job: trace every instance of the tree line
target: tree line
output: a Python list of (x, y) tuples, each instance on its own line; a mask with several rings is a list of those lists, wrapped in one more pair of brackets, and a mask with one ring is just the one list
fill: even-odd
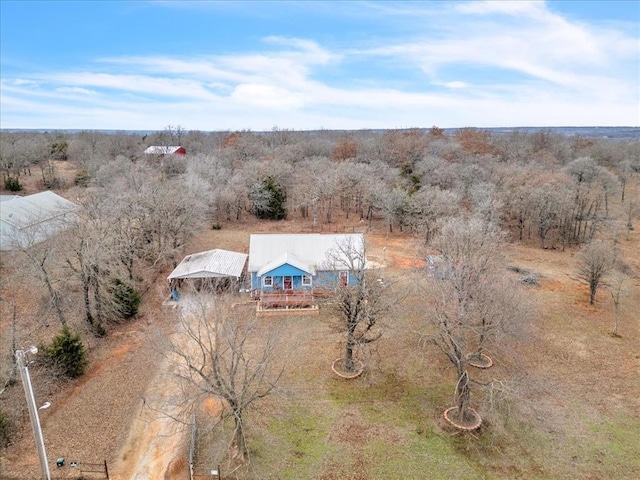
[[(442, 129), (338, 132), (299, 132), (275, 129), (271, 132), (187, 132), (182, 128), (170, 126), (163, 131), (148, 135), (122, 133), (80, 132), (75, 134), (53, 133), (2, 133), (1, 140), (0, 167), (6, 182), (19, 183), (21, 177), (40, 171), (44, 188), (62, 187), (51, 159), (73, 161), (79, 168), (74, 182), (92, 192), (97, 187), (107, 188), (130, 168), (150, 179), (160, 176), (165, 185), (199, 193), (198, 213), (215, 222), (239, 221), (246, 215), (277, 219), (290, 218), (310, 219), (314, 225), (333, 223), (339, 218), (355, 222), (383, 219), (389, 232), (400, 230), (420, 234), (427, 243), (438, 230), (438, 222), (459, 210), (474, 211), (497, 223), (519, 241), (539, 244), (542, 248), (564, 248), (589, 242), (610, 216), (610, 202), (615, 196), (625, 203), (625, 212), (630, 224), (638, 208), (638, 199), (624, 200), (629, 179), (640, 171), (640, 146), (639, 142), (567, 137), (547, 131), (528, 134), (516, 131), (498, 135), (468, 127), (446, 136)], [(143, 152), (147, 145), (182, 144), (188, 151), (186, 158), (167, 156), (151, 162)]]

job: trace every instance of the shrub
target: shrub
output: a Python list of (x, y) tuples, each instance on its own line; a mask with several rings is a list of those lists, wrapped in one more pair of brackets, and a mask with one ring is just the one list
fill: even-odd
[(7, 177), (6, 179), (5, 177), (5, 188), (10, 191), (13, 192), (22, 191), (23, 187), (18, 178), (11, 177)]
[(61, 160), (65, 161), (68, 160), (68, 143), (65, 141), (59, 141), (61, 142), (56, 142), (52, 144), (50, 150), (51, 158), (55, 160)]
[(131, 318), (138, 313), (141, 300), (140, 294), (130, 285), (118, 279), (113, 279), (113, 295), (118, 313), (125, 319)]
[(13, 425), (11, 420), (6, 412), (2, 409), (0, 409), (0, 448), (3, 448), (9, 445), (11, 438), (11, 434), (13, 429)]
[(74, 183), (77, 186), (83, 187), (87, 187), (89, 183), (91, 177), (89, 172), (88, 170), (83, 168), (78, 171), (75, 176)]
[(72, 333), (68, 326), (65, 326), (59, 334), (54, 339), (51, 345), (45, 349), (49, 359), (53, 364), (63, 375), (74, 378), (80, 376), (84, 373), (87, 362), (87, 356), (85, 347), (79, 335)]

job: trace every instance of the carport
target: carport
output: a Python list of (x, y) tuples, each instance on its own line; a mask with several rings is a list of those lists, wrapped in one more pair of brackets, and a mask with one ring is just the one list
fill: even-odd
[(214, 249), (208, 251), (187, 255), (167, 278), (175, 301), (179, 298), (178, 292), (186, 280), (198, 291), (204, 289), (211, 291), (224, 291), (233, 290), (238, 291), (244, 276), (247, 254), (219, 249)]

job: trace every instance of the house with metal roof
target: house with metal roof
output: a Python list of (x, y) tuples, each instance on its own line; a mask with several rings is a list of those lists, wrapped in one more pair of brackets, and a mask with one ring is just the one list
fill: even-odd
[(68, 227), (77, 217), (78, 206), (51, 191), (46, 191), (22, 197), (17, 196), (0, 202), (0, 250), (4, 251), (24, 247), (38, 243), (52, 236), (59, 231)]
[(313, 298), (317, 291), (330, 289), (341, 284), (345, 286), (357, 284), (357, 277), (353, 271), (365, 268), (364, 238), (363, 234), (251, 234), (250, 241), (248, 272), (250, 276), (252, 292), (259, 297), (259, 308), (277, 307), (309, 307), (315, 304)]

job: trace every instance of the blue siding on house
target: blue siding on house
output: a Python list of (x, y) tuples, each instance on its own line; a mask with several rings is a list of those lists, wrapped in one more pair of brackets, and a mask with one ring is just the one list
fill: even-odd
[[(320, 286), (325, 287), (330, 286), (334, 286), (339, 283), (340, 275), (339, 271), (319, 271), (313, 278), (313, 282), (314, 286)], [(348, 286), (356, 286), (358, 282), (356, 276), (351, 272), (349, 272), (348, 281)]]
[[(284, 275), (272, 275), (266, 274), (261, 277), (259, 277), (252, 271), (251, 283), (252, 289), (263, 289), (264, 291), (279, 290), (284, 289)], [(307, 274), (303, 274), (297, 275), (285, 275), (292, 277), (292, 290), (306, 290), (312, 288), (313, 282), (312, 278), (312, 285), (302, 285), (302, 276)], [(272, 286), (263, 286), (262, 279), (268, 276), (272, 276)]]
[[(291, 276), (293, 281), (292, 286), (292, 290), (307, 290), (313, 287), (333, 287), (339, 282), (340, 276), (339, 272), (333, 271), (318, 271), (312, 278), (312, 286), (302, 285), (302, 276), (308, 274), (299, 269), (288, 264), (284, 264), (266, 273), (262, 277), (258, 277), (256, 272), (251, 272), (251, 283), (252, 289), (262, 289), (265, 291), (280, 290), (284, 288), (284, 276)], [(273, 280), (273, 286), (262, 286), (262, 279), (267, 276), (271, 276)], [(349, 272), (348, 283), (351, 287), (357, 285), (356, 276)]]
[(266, 273), (262, 276), (300, 276), (308, 274), (308, 273), (298, 268), (292, 266), (288, 264), (284, 264)]

